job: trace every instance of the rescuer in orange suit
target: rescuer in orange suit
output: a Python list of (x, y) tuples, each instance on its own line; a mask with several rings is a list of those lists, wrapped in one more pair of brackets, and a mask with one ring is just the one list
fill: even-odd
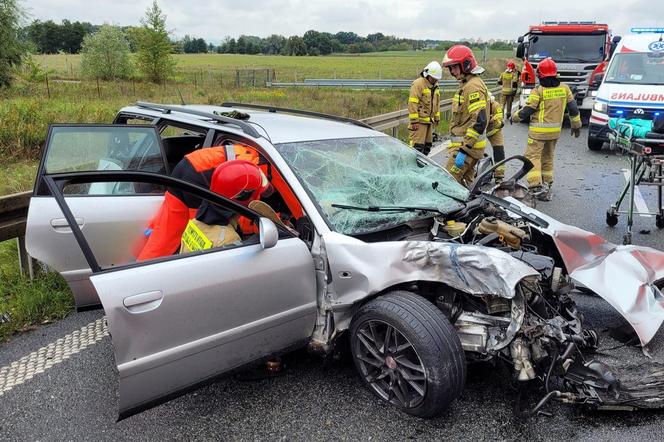
[[(241, 244), (239, 220), (242, 218), (237, 214), (231, 214), (226, 210), (207, 201), (202, 201), (195, 218), (189, 220), (182, 235), (180, 253), (185, 253), (219, 247), (224, 247)], [(261, 196), (270, 186), (266, 176), (256, 164), (245, 160), (231, 160), (223, 163), (215, 168), (211, 178), (210, 190), (236, 202), (241, 205), (248, 207), (251, 202), (258, 200)]]
[[(144, 261), (173, 254), (180, 247), (181, 238), (189, 220), (195, 217), (196, 212), (201, 204), (201, 199), (175, 188), (169, 188), (165, 194), (163, 202), (159, 210), (148, 226), (145, 232), (147, 240), (137, 257), (137, 261)], [(259, 161), (259, 154), (255, 149), (240, 144), (199, 149), (185, 156), (173, 169), (171, 176), (209, 189), (214, 170), (221, 164), (231, 159), (241, 159), (257, 165)], [(267, 196), (273, 191), (269, 189), (262, 194)], [(243, 230), (251, 228), (247, 225), (240, 225)]]

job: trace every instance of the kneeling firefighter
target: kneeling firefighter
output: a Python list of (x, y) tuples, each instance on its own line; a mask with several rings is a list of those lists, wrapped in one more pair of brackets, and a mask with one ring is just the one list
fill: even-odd
[(512, 116), (512, 121), (517, 122), (529, 119), (530, 123), (525, 156), (533, 163), (534, 167), (527, 175), (528, 185), (534, 195), (541, 200), (550, 200), (551, 194), (551, 186), (554, 180), (554, 153), (557, 142), (560, 136), (565, 110), (568, 108), (572, 134), (576, 138), (580, 137), (581, 119), (577, 104), (569, 87), (557, 78), (557, 66), (551, 58), (546, 58), (537, 66), (537, 75), (539, 79), (539, 85), (533, 90), (528, 98), (526, 105)]
[(449, 68), (450, 74), (459, 81), (459, 90), (455, 93), (452, 103), (452, 118), (450, 122), (451, 141), (448, 152), (448, 160), (446, 168), (459, 183), (469, 187), (475, 176), (475, 165), (483, 156), (486, 143), (486, 131), (488, 123), (488, 108), (489, 93), (485, 84), (479, 75), (484, 72), (483, 68), (478, 66), (471, 49), (463, 45), (455, 45), (448, 50), (443, 61), (443, 66)]
[[(239, 215), (230, 213), (218, 206), (207, 201), (202, 201), (194, 219), (189, 220), (181, 238), (180, 254), (213, 248), (241, 244), (241, 238), (238, 232), (239, 228)], [(253, 201), (258, 200), (270, 185), (267, 179), (258, 166), (251, 162), (244, 160), (233, 160), (222, 163), (214, 171), (211, 178), (210, 190), (236, 202), (247, 207)]]
[(438, 62), (432, 61), (422, 71), (419, 78), (414, 81), (411, 86), (408, 104), (409, 120), (409, 134), (410, 146), (427, 156), (431, 150), (433, 139), (433, 129), (440, 121), (440, 91), (438, 86), (438, 82), (442, 77), (442, 67)]
[[(182, 234), (189, 220), (194, 217), (201, 204), (200, 198), (175, 188), (169, 188), (165, 195), (164, 200), (159, 210), (148, 226), (145, 233), (147, 239), (137, 257), (138, 262), (174, 254), (180, 244)], [(210, 187), (212, 175), (217, 166), (229, 160), (242, 159), (258, 165), (260, 157), (257, 151), (251, 147), (239, 144), (206, 148), (197, 150), (185, 156), (173, 169), (171, 176), (206, 188)], [(269, 191), (263, 193), (267, 196)]]

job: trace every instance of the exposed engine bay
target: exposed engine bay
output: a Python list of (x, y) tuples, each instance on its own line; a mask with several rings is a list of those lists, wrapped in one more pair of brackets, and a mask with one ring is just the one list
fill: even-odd
[(435, 217), (428, 240), (442, 243), (485, 246), (503, 251), (537, 271), (538, 277), (529, 276), (520, 281), (511, 300), (503, 296), (469, 294), (452, 288), (434, 289), (435, 304), (444, 312), (457, 331), (469, 361), (489, 361), (510, 365), (516, 384), (530, 387), (536, 382), (540, 396), (532, 408), (522, 411), (517, 403), (517, 413), (523, 416), (535, 414), (552, 398), (567, 403), (581, 404), (598, 409), (625, 410), (640, 408), (659, 408), (664, 406), (664, 373), (660, 370), (627, 380), (592, 355), (599, 345), (598, 333), (584, 326), (583, 315), (577, 308), (572, 297), (580, 291), (568, 272), (568, 264), (560, 253), (556, 243), (545, 231), (555, 222), (525, 211), (525, 204), (520, 208), (514, 205), (507, 209), (506, 202), (487, 194), (481, 194), (462, 211), (446, 218)]

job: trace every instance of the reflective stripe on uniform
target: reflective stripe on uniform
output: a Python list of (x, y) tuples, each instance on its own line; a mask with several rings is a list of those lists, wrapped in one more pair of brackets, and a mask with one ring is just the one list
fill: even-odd
[(475, 149), (481, 149), (485, 148), (487, 141), (488, 140), (484, 139), (479, 141), (478, 141), (474, 144), (472, 148)]
[(193, 221), (194, 220), (190, 220), (182, 236), (182, 241), (189, 250), (193, 252), (208, 249), (212, 247), (213, 243)]
[(425, 89), (422, 92), (422, 94), (431, 94), (431, 89), (427, 89), (429, 88)]
[(500, 129), (497, 128), (492, 130), (487, 133), (487, 137), (490, 137), (498, 132)]
[(412, 113), (408, 115), (409, 119), (417, 119), (419, 118), (419, 114), (417, 113)]
[(415, 103), (419, 103), (419, 99), (415, 97), (409, 97), (409, 102)]
[(426, 123), (430, 123), (431, 121), (430, 117), (423, 117), (418, 120), (421, 122)]
[(551, 123), (535, 122), (531, 122), (529, 128), (530, 131), (538, 133), (552, 133), (561, 131), (561, 123)]
[(486, 100), (480, 100), (476, 102), (469, 105), (468, 108), (468, 112), (474, 112), (474, 111), (482, 109), (486, 107)]
[(438, 119), (440, 119), (440, 112), (436, 112), (435, 114), (435, 118)]
[(440, 90), (438, 89), (436, 89), (434, 93), (436, 95), (440, 95)]
[(459, 103), (463, 103), (465, 102), (465, 98), (460, 94), (459, 93), (455, 93), (454, 97), (453, 97), (455, 101), (457, 101)]
[(471, 127), (469, 127), (466, 132), (466, 136), (476, 139), (480, 138), (480, 134)]
[(578, 115), (574, 116), (570, 116), (570, 121), (575, 122), (579, 122), (581, 121), (581, 117), (579, 113)]

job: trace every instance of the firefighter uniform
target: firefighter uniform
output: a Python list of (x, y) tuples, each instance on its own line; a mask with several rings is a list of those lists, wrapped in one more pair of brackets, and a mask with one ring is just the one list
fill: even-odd
[(408, 104), (409, 119), (410, 123), (408, 128), (409, 134), (410, 145), (427, 156), (431, 149), (433, 138), (433, 129), (440, 121), (440, 90), (437, 84), (431, 84), (426, 78), (421, 76), (414, 81), (411, 86)]
[[(505, 159), (504, 142), (504, 138), (502, 128), (504, 125), (502, 105), (491, 96), (489, 107), (489, 119), (486, 136), (492, 147), (493, 153), (494, 164), (499, 162)], [(506, 168), (503, 164), (495, 170), (494, 175), (497, 181), (501, 181), (504, 177)]]
[(238, 245), (242, 243), (241, 238), (237, 232), (238, 226), (237, 217), (233, 217), (226, 225), (207, 224), (197, 219), (190, 219), (182, 235), (180, 252), (182, 254), (214, 248)]
[[(487, 112), (489, 93), (485, 84), (479, 76), (474, 74), (466, 74), (460, 82), (460, 88), (454, 95), (452, 105), (452, 117), (450, 123), (451, 142), (449, 146), (446, 169), (450, 172), (459, 183), (468, 186), (473, 180), (475, 176), (475, 165), (483, 156), (486, 144)], [(462, 166), (458, 167), (455, 163), (455, 158), (460, 151), (467, 155)]]
[(501, 73), (497, 83), (502, 86), (501, 91), (500, 102), (502, 106), (503, 113), (507, 114), (507, 118), (511, 118), (511, 113), (513, 102), (517, 92), (520, 74), (518, 70), (514, 69), (509, 69)]
[[(560, 136), (565, 110), (569, 108), (570, 121), (573, 131), (581, 129), (581, 120), (579, 111), (572, 93), (569, 87), (555, 79), (554, 86), (546, 87), (541, 84), (533, 89), (524, 108), (515, 113), (511, 119), (515, 122), (523, 121), (530, 117), (530, 122), (525, 156), (533, 163), (534, 167), (527, 175), (529, 187), (533, 188), (538, 187), (545, 183), (549, 186), (554, 180), (554, 154), (556, 143)], [(541, 78), (540, 83), (544, 83)]]

